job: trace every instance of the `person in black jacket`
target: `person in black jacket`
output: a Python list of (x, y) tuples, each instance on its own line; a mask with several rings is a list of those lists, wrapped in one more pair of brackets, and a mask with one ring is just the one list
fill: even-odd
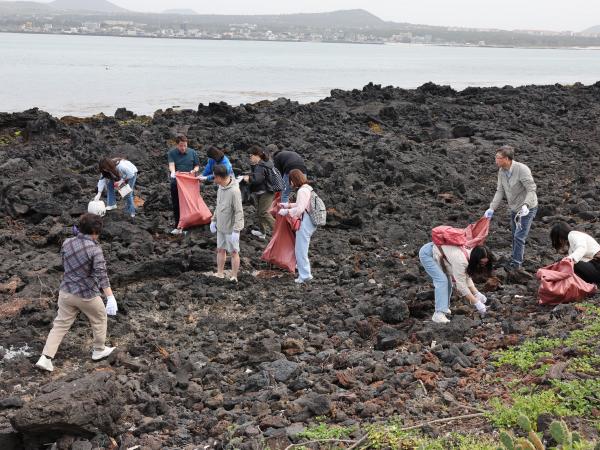
[[(289, 200), (289, 196), (291, 192), (291, 188), (289, 180), (289, 174), (291, 170), (298, 169), (305, 175), (307, 175), (307, 170), (302, 157), (297, 153), (293, 151), (282, 150), (276, 150), (273, 154), (273, 161), (274, 165), (282, 175), (284, 186), (281, 197), (281, 202), (286, 204)], [(269, 152), (271, 148), (278, 149), (273, 143), (266, 147)]]
[(269, 172), (273, 169), (274, 165), (269, 156), (261, 147), (255, 145), (249, 148), (250, 154), (250, 160), (252, 167), (252, 173), (244, 177), (245, 181), (249, 184), (250, 192), (256, 196), (257, 202), (256, 210), (257, 214), (257, 220), (261, 230), (252, 230), (251, 233), (260, 239), (265, 239), (267, 234), (271, 232), (274, 223), (274, 219), (269, 211), (271, 205), (273, 201), (274, 195), (273, 188), (270, 184)]

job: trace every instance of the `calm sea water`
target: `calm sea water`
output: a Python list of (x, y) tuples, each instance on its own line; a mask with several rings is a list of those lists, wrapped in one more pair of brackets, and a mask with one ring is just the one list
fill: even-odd
[(156, 109), (177, 106), (195, 109), (200, 102), (221, 101), (237, 104), (284, 97), (303, 102), (310, 102), (326, 97), (333, 88), (351, 89), (360, 88), (369, 82), (413, 88), (430, 81), (460, 89), (470, 86), (493, 86), (582, 82), (586, 85), (600, 80), (600, 50), (510, 49), (423, 46), (419, 45), (369, 45), (269, 42), (179, 40), (81, 36), (0, 34), (0, 111), (19, 111), (36, 106), (55, 115), (90, 115), (101, 112), (112, 115), (117, 107), (124, 106), (138, 113), (153, 113)]

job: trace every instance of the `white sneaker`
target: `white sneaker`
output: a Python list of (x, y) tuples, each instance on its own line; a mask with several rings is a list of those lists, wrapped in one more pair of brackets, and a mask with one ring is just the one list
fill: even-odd
[(171, 232), (172, 235), (181, 235), (183, 232), (183, 230), (179, 228), (174, 228)]
[(108, 211), (112, 210), (117, 209), (117, 205), (116, 204), (111, 206), (107, 206), (106, 205), (105, 210)]
[(44, 355), (41, 355), (39, 359), (35, 365), (36, 367), (46, 371), (51, 372), (54, 370), (52, 362), (50, 358), (48, 358)]
[(435, 312), (431, 320), (436, 323), (449, 323), (450, 321), (445, 315), (443, 312), (438, 312), (440, 311), (436, 312)]
[(224, 273), (220, 273), (216, 272), (215, 271), (214, 276), (217, 278), (223, 279), (225, 277)]
[(237, 283), (238, 281), (237, 277), (230, 277), (229, 280), (230, 281), (234, 283)]
[(106, 347), (102, 350), (94, 350), (92, 354), (92, 360), (97, 361), (98, 361), (107, 357), (115, 350), (115, 347)]
[(311, 275), (309, 278), (305, 279), (303, 279), (299, 277), (294, 280), (296, 284), (302, 284), (308, 282), (310, 282), (313, 278)]
[(267, 235), (258, 230), (251, 230), (251, 234), (254, 236), (259, 238), (260, 239), (265, 239)]
[(445, 314), (450, 315), (453, 313), (451, 311), (448, 307), (446, 310), (442, 311), (441, 312)]

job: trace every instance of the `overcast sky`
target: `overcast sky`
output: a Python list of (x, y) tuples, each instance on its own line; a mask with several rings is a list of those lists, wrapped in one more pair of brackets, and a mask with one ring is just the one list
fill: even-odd
[(596, 0), (399, 0), (220, 0), (216, 1), (196, 0), (111, 0), (116, 4), (125, 8), (138, 11), (159, 12), (169, 8), (190, 8), (201, 14), (259, 14), (330, 11), (340, 9), (363, 8), (385, 20), (423, 24), (510, 29), (536, 29), (580, 31), (594, 25), (600, 25), (600, 1)]

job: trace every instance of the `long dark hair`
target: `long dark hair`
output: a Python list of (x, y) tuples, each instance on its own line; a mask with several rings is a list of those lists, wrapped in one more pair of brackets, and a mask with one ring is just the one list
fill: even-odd
[(550, 237), (553, 247), (556, 251), (560, 251), (565, 245), (568, 241), (568, 236), (572, 229), (566, 222), (556, 222), (552, 227), (550, 233)]
[[(489, 278), (492, 272), (492, 266), (494, 261), (494, 257), (487, 247), (483, 246), (476, 246), (471, 252), (468, 265), (466, 271), (467, 275), (471, 277), (478, 276)], [(488, 259), (487, 263), (481, 266), (481, 259)]]
[(118, 180), (121, 178), (119, 173), (117, 169), (117, 165), (113, 159), (109, 158), (102, 158), (99, 163), (99, 170), (103, 177), (112, 179), (113, 180)]

